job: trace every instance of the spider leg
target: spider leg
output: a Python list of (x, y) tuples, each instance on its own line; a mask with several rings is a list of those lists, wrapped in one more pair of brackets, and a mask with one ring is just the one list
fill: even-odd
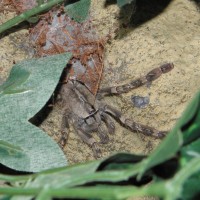
[(157, 138), (162, 138), (166, 135), (167, 131), (160, 131), (154, 128), (141, 124), (136, 122), (131, 119), (127, 118), (124, 116), (123, 116), (121, 112), (114, 108), (108, 105), (105, 105), (104, 108), (105, 112), (111, 115), (112, 116), (123, 125), (127, 128), (131, 130), (132, 131), (137, 131), (142, 133), (148, 136), (151, 136)]
[(149, 82), (151, 82), (157, 79), (164, 73), (166, 73), (172, 70), (174, 67), (173, 63), (165, 63), (159, 67), (155, 68), (149, 72), (144, 76), (135, 80), (131, 81), (130, 83), (119, 86), (109, 87), (101, 89), (98, 93), (98, 96), (96, 96), (100, 99), (104, 96), (115, 94), (116, 95), (129, 92), (130, 90), (135, 89)]
[(69, 136), (68, 128), (69, 130), (69, 124), (68, 120), (70, 119), (70, 113), (68, 114), (66, 116), (66, 113), (68, 113), (68, 109), (66, 109), (65, 108), (64, 113), (62, 117), (61, 126), (61, 138), (59, 140), (59, 142), (58, 142), (62, 149), (66, 144)]
[(77, 80), (73, 80), (73, 87), (77, 89), (75, 90), (74, 91), (79, 99), (82, 99), (80, 100), (87, 104), (91, 104), (90, 105), (94, 103), (95, 99), (95, 96), (93, 95), (92, 94), (88, 88), (85, 84)]
[[(84, 142), (92, 148), (94, 155), (95, 158), (97, 158), (101, 157), (101, 152), (98, 146), (98, 144), (95, 140), (89, 133), (89, 132), (93, 131), (94, 127), (90, 130), (85, 127), (85, 122), (83, 123), (84, 120), (80, 118), (75, 114), (69, 112), (69, 109), (65, 109), (64, 112), (63, 118), (62, 119), (61, 128), (62, 136), (60, 139), (59, 143), (61, 147), (64, 147), (67, 141), (69, 133), (65, 131), (67, 130), (65, 129), (69, 129), (69, 120), (72, 121), (73, 126), (75, 131), (77, 134), (83, 141)], [(67, 115), (65, 114), (68, 113)]]
[(92, 136), (86, 132), (85, 132), (81, 129), (77, 127), (74, 127), (76, 132), (81, 139), (89, 146), (92, 148), (94, 155), (95, 158), (100, 158), (101, 156), (101, 151), (98, 145), (98, 144)]
[(105, 123), (108, 130), (109, 134), (114, 134), (115, 130), (115, 124), (114, 123), (108, 114), (103, 111), (100, 115), (101, 115), (101, 118), (104, 122)]
[(103, 124), (101, 123), (98, 128), (98, 131), (97, 132), (99, 136), (101, 143), (105, 144), (109, 142), (109, 138), (107, 134), (107, 131), (105, 129)]

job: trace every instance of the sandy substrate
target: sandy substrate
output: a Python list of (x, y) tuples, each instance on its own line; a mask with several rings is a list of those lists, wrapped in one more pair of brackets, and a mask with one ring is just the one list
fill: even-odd
[[(120, 12), (118, 7), (115, 4), (104, 7), (104, 1), (93, 0), (92, 14), (93, 20), (97, 30), (102, 37), (110, 33), (112, 40), (106, 45), (105, 62), (105, 67), (101, 87), (117, 85), (128, 82), (143, 75), (150, 70), (165, 62), (173, 62), (175, 67), (170, 73), (164, 75), (153, 83), (150, 88), (144, 86), (138, 89), (116, 97), (110, 97), (106, 99), (107, 103), (111, 104), (136, 121), (156, 128), (160, 130), (167, 130), (171, 129), (181, 114), (192, 97), (199, 88), (200, 82), (200, 38), (199, 34), (200, 30), (200, 14), (197, 7), (192, 1), (186, 0), (174, 0), (170, 4), (161, 14), (149, 21), (135, 28), (129, 26), (125, 23), (119, 25)], [(140, 154), (148, 154), (157, 146), (160, 141), (143, 135), (139, 133), (133, 133), (125, 129), (116, 123), (116, 131), (115, 135), (110, 136), (110, 142), (105, 145), (100, 145), (103, 157), (107, 156), (116, 152), (130, 152)], [(5, 80), (14, 60), (17, 62), (31, 56), (31, 52), (27, 48), (25, 38), (26, 30), (21, 31), (0, 39), (0, 77)], [(87, 145), (82, 142), (71, 128), (68, 143), (64, 149), (67, 158), (70, 164), (94, 159), (92, 151)], [(60, 130), (61, 110), (57, 104), (44, 123), (40, 127), (57, 140)], [(146, 108), (140, 109), (133, 106), (131, 99), (131, 95), (148, 96), (150, 99), (150, 103)], [(0, 14), (0, 23), (4, 22), (6, 16), (11, 17), (10, 15)], [(125, 22), (129, 22), (129, 15), (122, 14), (122, 18), (126, 19)], [(98, 137), (94, 133), (94, 137), (98, 140)]]

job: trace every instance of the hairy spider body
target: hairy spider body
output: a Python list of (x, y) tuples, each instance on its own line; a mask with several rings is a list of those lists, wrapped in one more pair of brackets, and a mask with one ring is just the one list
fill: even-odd
[[(111, 106), (107, 104), (103, 101), (104, 96), (113, 95), (117, 95), (128, 92), (133, 89), (137, 88), (145, 84), (153, 81), (160, 77), (164, 73), (166, 73), (172, 70), (174, 66), (172, 63), (166, 63), (152, 70), (144, 76), (124, 85), (113, 87), (109, 87), (101, 89), (97, 94), (96, 98), (82, 82), (76, 80), (70, 79), (66, 83), (62, 85), (60, 93), (61, 94), (63, 110), (64, 110), (62, 119), (61, 128), (62, 136), (59, 143), (62, 147), (66, 144), (68, 137), (68, 131), (70, 124), (73, 124), (74, 129), (84, 142), (91, 147), (96, 158), (100, 157), (101, 152), (97, 143), (90, 133), (97, 132), (101, 143), (107, 143), (109, 140), (108, 133), (113, 134), (115, 131), (115, 126), (111, 118), (112, 117), (114, 118), (124, 126), (132, 131), (137, 131), (149, 136), (157, 138), (162, 138), (166, 135), (166, 131), (158, 131), (157, 129), (144, 125), (135, 122), (131, 119), (124, 117), (121, 112)], [(107, 130), (103, 127), (107, 126)]]

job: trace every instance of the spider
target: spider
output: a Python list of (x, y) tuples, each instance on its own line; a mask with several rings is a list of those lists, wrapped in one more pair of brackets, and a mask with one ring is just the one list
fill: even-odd
[[(63, 110), (61, 126), (61, 137), (59, 143), (62, 148), (66, 145), (68, 137), (68, 130), (71, 123), (73, 126), (75, 131), (82, 140), (88, 145), (92, 148), (95, 159), (101, 157), (101, 151), (98, 145), (99, 143), (93, 138), (91, 133), (97, 132), (101, 143), (108, 143), (109, 139), (108, 134), (113, 134), (115, 131), (115, 126), (111, 118), (113, 118), (126, 128), (134, 132), (140, 132), (148, 136), (151, 136), (157, 138), (162, 138), (166, 135), (167, 131), (160, 131), (154, 128), (144, 125), (143, 125), (123, 116), (121, 112), (115, 108), (105, 103), (103, 100), (104, 97), (110, 95), (117, 95), (128, 92), (133, 89), (137, 88), (145, 84), (153, 81), (160, 77), (164, 73), (171, 71), (174, 67), (173, 63), (165, 63), (159, 67), (155, 68), (149, 72), (144, 76), (130, 82), (130, 83), (119, 86), (110, 87), (104, 88), (98, 91), (96, 97), (91, 93), (84, 83), (72, 78), (62, 85), (60, 92), (62, 103)], [(106, 125), (107, 129), (104, 128)]]

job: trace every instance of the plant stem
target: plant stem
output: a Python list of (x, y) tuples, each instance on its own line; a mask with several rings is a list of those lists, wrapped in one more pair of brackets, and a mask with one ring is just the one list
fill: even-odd
[(27, 175), (20, 175), (16, 176), (8, 175), (0, 174), (0, 180), (2, 181), (11, 182), (22, 181), (26, 181), (33, 178), (35, 175), (34, 174), (29, 176)]
[(1, 25), (0, 26), (0, 34), (14, 26), (22, 22), (27, 20), (31, 17), (47, 10), (54, 6), (55, 5), (63, 2), (66, 0), (52, 0), (48, 2), (40, 5), (36, 7), (33, 8), (33, 9), (26, 11), (15, 17), (9, 20)]
[(26, 188), (14, 187), (16, 188), (8, 187), (0, 187), (0, 194), (5, 195), (12, 195), (10, 196), (17, 195), (23, 195), (32, 196), (32, 195), (36, 196), (42, 189), (36, 188)]
[(164, 197), (165, 195), (165, 184), (163, 183), (158, 183), (160, 184), (154, 183), (156, 184), (151, 184), (145, 187), (140, 188), (132, 186), (107, 186), (103, 185), (87, 187), (67, 188), (56, 188), (58, 189), (50, 188), (0, 188), (0, 193), (6, 195), (15, 195), (38, 196), (38, 199), (41, 199), (42, 195), (48, 198), (50, 197), (59, 198), (74, 198), (78, 199), (87, 198), (91, 198), (108, 199), (117, 200), (121, 199), (125, 199), (129, 197), (148, 196), (155, 196)]

